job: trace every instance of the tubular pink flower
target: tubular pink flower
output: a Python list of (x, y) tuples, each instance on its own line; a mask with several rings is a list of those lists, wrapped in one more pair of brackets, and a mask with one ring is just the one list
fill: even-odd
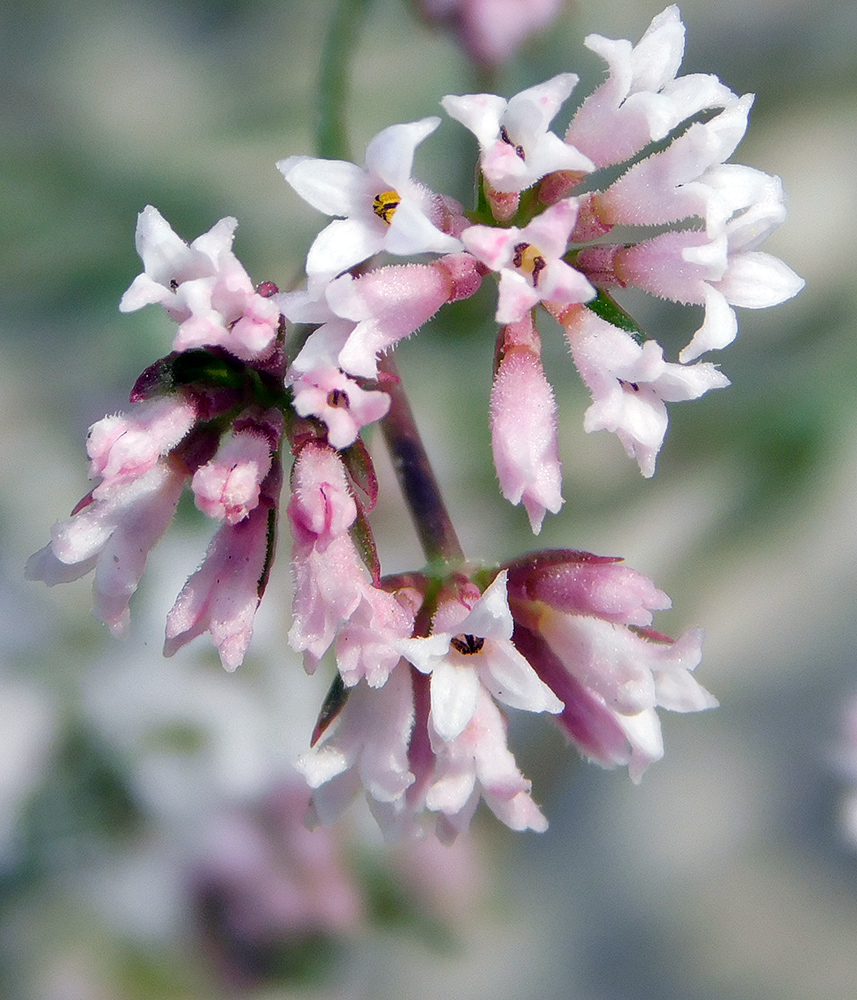
[(407, 591), (398, 596), (374, 586), (348, 532), (357, 517), (357, 506), (350, 490), (342, 461), (329, 445), (310, 441), (299, 450), (292, 476), (292, 495), (288, 509), (294, 541), (292, 567), (295, 583), (293, 610), (294, 620), (288, 639), (292, 648), (305, 654), (305, 666), (310, 673), (337, 637), (337, 661), (345, 683), (352, 686), (364, 677), (374, 686), (383, 685), (400, 656), (395, 647), (395, 640), (411, 634), (416, 608)]
[(102, 481), (93, 492), (95, 499), (101, 499), (119, 485), (144, 474), (154, 467), (158, 460), (178, 444), (197, 420), (197, 408), (190, 399), (179, 395), (170, 395), (133, 404), (130, 412), (105, 417), (91, 426), (88, 433), (86, 447), (90, 460), (89, 477), (102, 476)]
[(576, 113), (564, 139), (590, 158), (598, 168), (627, 160), (652, 142), (665, 138), (677, 125), (704, 109), (724, 106), (736, 96), (713, 76), (697, 74), (676, 78), (683, 54), (685, 32), (677, 5), (672, 5), (655, 17), (637, 45), (625, 40), (613, 40), (595, 34), (587, 36), (584, 44), (608, 62), (609, 78), (585, 100)]
[[(682, 712), (701, 711), (718, 703), (691, 675), (701, 658), (702, 629), (690, 629), (675, 641), (648, 629), (631, 628), (617, 620), (617, 604), (620, 617), (648, 618), (651, 611), (669, 600), (649, 582), (645, 587), (631, 570), (626, 578), (632, 590), (627, 601), (608, 596), (622, 583), (615, 562), (579, 553), (547, 553), (510, 566), (510, 607), (516, 622), (515, 640), (541, 678), (564, 701), (565, 709), (557, 719), (584, 752), (606, 766), (629, 764), (630, 777), (637, 782), (648, 765), (662, 756), (664, 750), (656, 707)], [(582, 609), (577, 607), (580, 598), (581, 568), (583, 579), (591, 581), (603, 572), (606, 578), (601, 597), (592, 602), (584, 593)], [(607, 597), (607, 616), (598, 615), (598, 604)], [(562, 593), (563, 578), (570, 583), (570, 594)]]
[(101, 498), (90, 497), (83, 501), (71, 518), (53, 525), (51, 543), (30, 558), (26, 570), (28, 578), (42, 580), (50, 586), (79, 578), (95, 568), (93, 615), (108, 626), (113, 635), (127, 635), (130, 619), (129, 602), (142, 577), (150, 550), (162, 536), (173, 517), (186, 475), (162, 459), (142, 475), (118, 484)]
[[(775, 208), (782, 205), (781, 198), (773, 198), (771, 203), (758, 202), (726, 223), (723, 235), (711, 240), (702, 231), (690, 230), (665, 233), (648, 241), (617, 249), (613, 264), (616, 277), (622, 284), (631, 284), (664, 298), (706, 306), (704, 322), (680, 356), (682, 362), (692, 361), (708, 350), (725, 347), (735, 339), (738, 324), (733, 307), (764, 308), (789, 300), (803, 288), (805, 282), (777, 257), (751, 249), (761, 242), (783, 217)], [(767, 178), (777, 190), (778, 178)]]
[(136, 243), (145, 271), (136, 278), (121, 300), (119, 310), (130, 313), (148, 304), (160, 304), (179, 325), (173, 347), (177, 352), (207, 346), (220, 346), (242, 360), (251, 361), (265, 357), (273, 350), (280, 316), (274, 303), (256, 292), (246, 272), (231, 250), (237, 220), (226, 217), (189, 245), (177, 236), (155, 207), (147, 206), (138, 216)]
[(547, 129), (578, 81), (576, 74), (564, 73), (519, 93), (508, 101), (491, 94), (476, 94), (444, 97), (440, 102), (449, 115), (462, 123), (478, 138), (481, 152), (480, 167), (491, 188), (500, 193), (517, 193), (525, 190), (549, 173), (562, 170), (588, 172), (593, 166), (589, 158)]
[(242, 663), (252, 638), (254, 618), (264, 590), (269, 548), (269, 515), (273, 505), (269, 499), (262, 503), (256, 503), (241, 519), (227, 520), (215, 535), (201, 568), (188, 579), (167, 617), (164, 655), (169, 657), (197, 636), (209, 631), (225, 670), (233, 671)]
[(500, 273), (499, 298), (495, 320), (504, 325), (520, 322), (532, 308), (542, 301), (560, 306), (588, 301), (596, 295), (595, 290), (583, 275), (562, 260), (577, 218), (579, 204), (575, 198), (568, 198), (550, 207), (522, 229), (473, 226), (463, 232), (462, 239), (466, 248), (489, 268)]
[(562, 505), (561, 476), (557, 436), (557, 408), (552, 390), (544, 374), (540, 359), (538, 335), (529, 316), (519, 324), (504, 329), (505, 350), (496, 375), (491, 395), (490, 408), (493, 457), (503, 496), (514, 505), (524, 502), (534, 534), (539, 534), (546, 510), (557, 513)]
[(689, 367), (664, 361), (662, 349), (654, 340), (639, 344), (626, 332), (607, 322), (585, 307), (577, 307), (564, 313), (562, 319), (576, 366), (593, 397), (593, 402), (584, 416), (584, 429), (589, 432), (605, 429), (617, 434), (629, 457), (636, 459), (643, 475), (649, 479), (654, 473), (656, 459), (666, 434), (668, 419), (665, 403), (698, 398), (709, 390), (730, 384), (728, 379), (712, 364), (702, 362)]
[(732, 101), (709, 122), (694, 124), (662, 151), (651, 155), (632, 166), (616, 181), (593, 199), (600, 220), (606, 224), (647, 225), (667, 224), (693, 217), (705, 219), (709, 235), (717, 236), (723, 223), (722, 193), (717, 186), (709, 183), (707, 171), (720, 167), (732, 154), (745, 133), (753, 95), (746, 95)]
[(469, 253), (447, 255), (431, 264), (393, 265), (373, 270), (356, 278), (346, 273), (312, 295), (308, 292), (288, 293), (277, 297), (286, 317), (296, 323), (322, 323), (310, 336), (290, 368), (290, 377), (311, 372), (321, 365), (336, 365), (349, 375), (373, 379), (378, 375), (378, 355), (386, 352), (429, 320), (444, 303), (468, 297), (478, 289), (481, 281), (478, 264)]
[(372, 139), (365, 150), (365, 169), (344, 161), (318, 159), (304, 156), (292, 156), (278, 162), (278, 168), (292, 188), (306, 201), (324, 214), (341, 217), (325, 227), (311, 246), (305, 264), (311, 291), (353, 266), (382, 251), (398, 256), (407, 256), (427, 252), (445, 253), (460, 250), (460, 241), (440, 230), (447, 210), (441, 199), (410, 178), (416, 147), (440, 125), (440, 118), (432, 117), (414, 122), (389, 126)]

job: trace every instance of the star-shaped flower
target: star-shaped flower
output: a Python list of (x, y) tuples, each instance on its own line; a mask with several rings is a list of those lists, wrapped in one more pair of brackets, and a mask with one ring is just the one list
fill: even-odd
[(594, 168), (590, 159), (547, 129), (579, 78), (573, 73), (564, 73), (536, 86), (526, 89), (508, 100), (492, 94), (476, 94), (444, 97), (441, 103), (449, 115), (463, 124), (476, 135), (480, 145), (482, 173), (493, 189), (503, 193), (516, 193), (527, 189), (548, 173), (563, 170), (588, 172)]
[(439, 126), (440, 118), (430, 117), (418, 121), (390, 126), (376, 135), (367, 146), (364, 167), (344, 161), (295, 156), (279, 161), (277, 165), (286, 180), (303, 199), (325, 214), (338, 217), (319, 234), (309, 250), (306, 267), (310, 290), (381, 251), (402, 257), (428, 252), (446, 253), (462, 249), (460, 242), (440, 230), (445, 212), (444, 201), (410, 177), (416, 147)]
[(495, 318), (498, 323), (509, 324), (521, 321), (530, 309), (542, 301), (564, 306), (589, 301), (597, 294), (587, 279), (563, 260), (578, 214), (578, 201), (572, 197), (556, 203), (522, 229), (481, 226), (470, 227), (461, 234), (467, 250), (491, 269), (500, 273), (498, 309)]
[(398, 651), (422, 673), (431, 674), (431, 712), (433, 728), (443, 740), (452, 741), (462, 733), (477, 711), (480, 689), (484, 686), (499, 701), (511, 707), (529, 711), (559, 713), (564, 705), (538, 677), (527, 661), (515, 648), (511, 640), (514, 625), (507, 600), (507, 574), (504, 570), (470, 608), (460, 600), (451, 600), (441, 604), (434, 619), (432, 635), (424, 638), (402, 639), (397, 644)]

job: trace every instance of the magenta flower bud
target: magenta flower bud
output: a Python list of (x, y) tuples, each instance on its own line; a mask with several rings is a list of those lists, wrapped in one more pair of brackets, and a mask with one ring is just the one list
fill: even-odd
[[(244, 519), (258, 504), (260, 488), (272, 465), (273, 451), (277, 446), (280, 433), (266, 433), (267, 428), (247, 418), (235, 424), (232, 436), (222, 443), (215, 456), (195, 472), (191, 484), (197, 507), (209, 516), (233, 525)], [(265, 415), (269, 423), (277, 424), (281, 433), (283, 423), (281, 412), (270, 409)]]

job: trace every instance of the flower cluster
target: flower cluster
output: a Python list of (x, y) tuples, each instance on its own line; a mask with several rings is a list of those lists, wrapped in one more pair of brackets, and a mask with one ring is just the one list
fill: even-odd
[[(735, 95), (712, 75), (678, 75), (685, 32), (676, 6), (657, 16), (639, 43), (590, 36), (585, 43), (607, 62), (607, 80), (580, 103), (563, 138), (550, 127), (578, 81), (567, 72), (506, 100), (493, 94), (448, 95), (441, 104), (480, 144), (478, 199), (472, 212), (413, 177), (416, 150), (441, 125), (438, 117), (387, 127), (368, 144), (363, 164), (290, 155), (277, 166), (295, 192), (331, 219), (308, 249), (305, 287), (282, 294), (270, 281), (255, 287), (231, 250), (236, 220), (224, 219), (188, 246), (150, 206), (138, 217), (137, 246), (145, 268), (121, 300), (123, 312), (158, 302), (178, 326), (172, 352), (144, 372), (132, 392), (130, 411), (95, 423), (89, 434), (90, 473), (101, 480), (30, 562), (29, 574), (53, 585), (95, 570), (95, 612), (116, 634), (127, 631), (130, 598), (187, 482), (200, 511), (220, 524), (202, 566), (185, 584), (166, 622), (166, 655), (207, 630), (228, 670), (244, 660), (274, 553), (284, 445), (293, 457), (287, 506), (295, 595), (289, 642), (313, 672), (325, 657), (335, 662), (335, 678), (300, 769), (313, 791), (312, 812), (319, 821), (332, 821), (361, 787), (388, 835), (433, 829), (446, 840), (466, 829), (480, 799), (510, 828), (544, 830), (547, 824), (507, 745), (505, 710), (550, 714), (584, 755), (606, 766), (627, 765), (634, 781), (663, 753), (657, 707), (688, 713), (717, 704), (691, 673), (701, 660), (701, 629), (670, 639), (653, 628), (653, 613), (670, 607), (668, 596), (619, 560), (571, 550), (545, 551), (479, 570), (464, 559), (422, 454), (390, 353), (448, 303), (469, 297), (496, 274), (494, 383), (489, 406), (493, 453), (502, 495), (525, 508), (534, 533), (562, 503), (556, 402), (542, 366), (539, 319), (547, 314), (563, 328), (574, 363), (592, 396), (583, 427), (613, 431), (649, 478), (667, 430), (667, 403), (697, 398), (729, 381), (703, 354), (726, 345), (736, 336), (735, 306), (770, 306), (797, 294), (803, 283), (784, 263), (756, 249), (785, 216), (779, 179), (727, 161), (745, 131), (752, 97)], [(378, 488), (362, 429), (380, 420), (430, 564), (423, 571), (383, 577), (369, 524)], [(704, 320), (676, 361), (670, 361), (613, 297), (627, 286), (704, 309)]]

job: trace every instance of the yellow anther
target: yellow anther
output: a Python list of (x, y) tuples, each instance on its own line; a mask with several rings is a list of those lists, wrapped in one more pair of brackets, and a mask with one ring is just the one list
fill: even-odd
[(400, 203), (401, 199), (397, 191), (393, 190), (388, 190), (380, 193), (375, 196), (372, 203), (373, 210), (377, 217), (389, 226), (392, 217)]
[(546, 261), (537, 248), (531, 244), (523, 242), (515, 246), (512, 261), (513, 266), (523, 273), (531, 275), (534, 287), (537, 287), (540, 272), (546, 267)]

